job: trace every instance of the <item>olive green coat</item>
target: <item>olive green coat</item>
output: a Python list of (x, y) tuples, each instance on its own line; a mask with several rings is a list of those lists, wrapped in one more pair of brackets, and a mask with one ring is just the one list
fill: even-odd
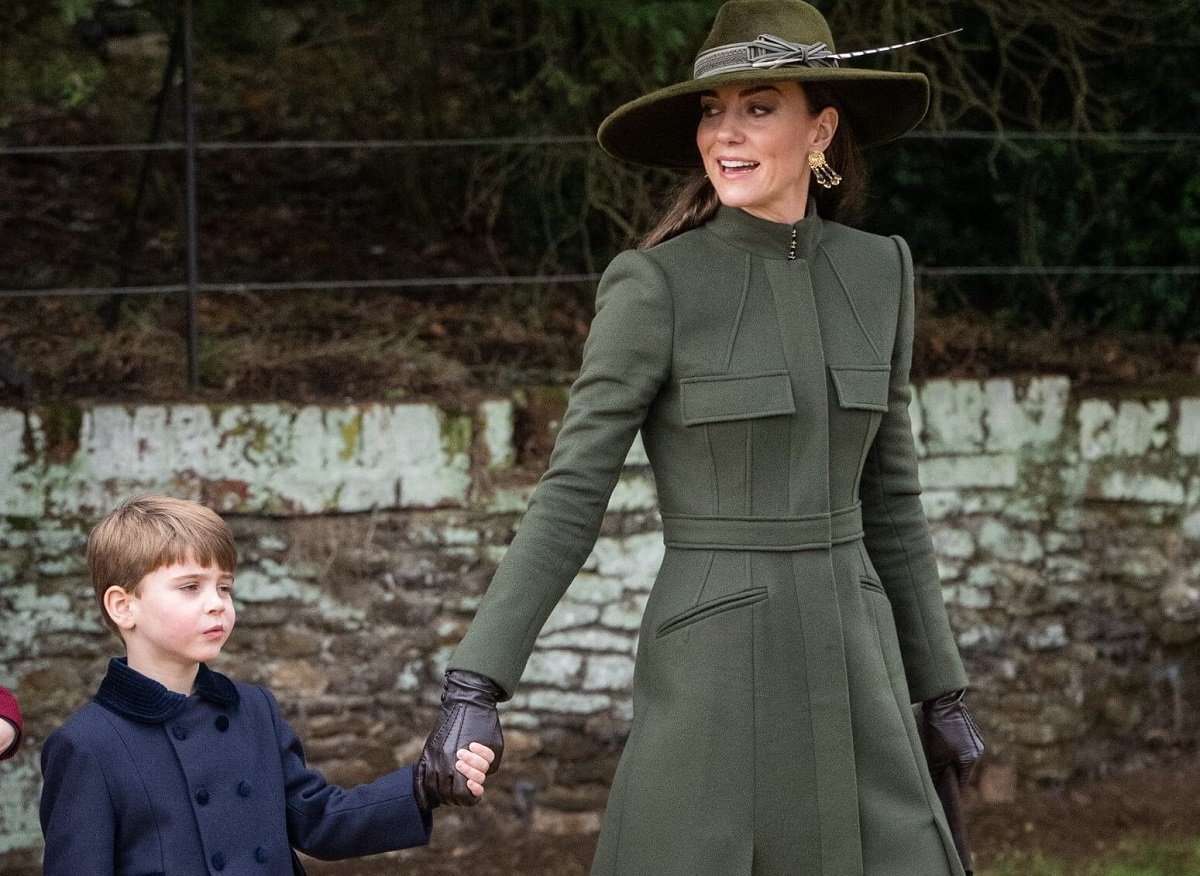
[(468, 632), (449, 664), (491, 676), (511, 695), (542, 625), (591, 550), (627, 450), (640, 428), (657, 486), (667, 551), (644, 613), (637, 655), (631, 733), (614, 779), (592, 873), (620, 876), (803, 874), (807, 876), (961, 876), (962, 871), (923, 760), (910, 704), (967, 685), (945, 612), (919, 487), (908, 409), (914, 303), (911, 259), (903, 240), (870, 235), (809, 215), (792, 229), (724, 206), (712, 222), (643, 252), (625, 252), (613, 261), (600, 284), (596, 314), (550, 466)]

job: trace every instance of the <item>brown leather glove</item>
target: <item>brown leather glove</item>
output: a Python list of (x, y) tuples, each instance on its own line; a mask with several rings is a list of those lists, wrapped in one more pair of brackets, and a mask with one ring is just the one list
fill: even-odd
[(496, 756), (488, 770), (489, 775), (499, 768), (504, 745), (496, 704), (503, 691), (497, 684), (487, 677), (464, 670), (451, 670), (446, 673), (438, 724), (428, 738), (414, 770), (414, 794), (421, 809), (428, 811), (441, 804), (465, 806), (475, 805), (479, 799), (468, 790), (465, 777), (455, 769), (458, 751), (468, 747), (471, 742), (478, 742), (491, 748)]
[(926, 733), (925, 746), (930, 773), (935, 779), (948, 768), (953, 769), (960, 787), (965, 786), (985, 749), (984, 744), (977, 726), (967, 710), (964, 701), (965, 691), (961, 690), (923, 702)]

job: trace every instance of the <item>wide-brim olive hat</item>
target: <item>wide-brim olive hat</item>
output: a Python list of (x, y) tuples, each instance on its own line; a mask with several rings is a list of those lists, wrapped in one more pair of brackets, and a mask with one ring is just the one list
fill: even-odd
[(929, 80), (922, 74), (839, 67), (840, 60), (902, 47), (838, 53), (826, 20), (817, 9), (801, 0), (730, 0), (720, 8), (707, 39), (696, 58), (694, 78), (655, 91), (619, 107), (603, 121), (596, 135), (602, 148), (613, 156), (645, 165), (680, 168), (700, 167), (702, 162), (694, 140), (700, 116), (699, 93), (725, 85), (779, 82), (821, 83), (834, 94), (859, 146), (868, 147), (888, 142), (911, 130), (926, 115), (929, 99)]

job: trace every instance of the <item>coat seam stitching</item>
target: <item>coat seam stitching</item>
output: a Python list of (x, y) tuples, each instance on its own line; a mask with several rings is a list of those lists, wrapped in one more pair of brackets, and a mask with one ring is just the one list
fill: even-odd
[(850, 293), (847, 286), (825, 246), (823, 244), (819, 246), (819, 250), (831, 268), (841, 290), (848, 303), (857, 324), (870, 345), (876, 357), (881, 359), (881, 353), (873, 338), (868, 330)]
[(731, 366), (734, 350), (750, 292), (750, 282), (752, 270), (752, 258), (748, 252), (745, 257), (745, 267), (742, 294), (730, 336), (723, 364), (723, 370), (728, 371)]

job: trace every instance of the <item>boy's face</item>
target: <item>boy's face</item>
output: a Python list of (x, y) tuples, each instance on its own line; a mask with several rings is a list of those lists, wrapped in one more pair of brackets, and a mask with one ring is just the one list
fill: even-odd
[(185, 670), (217, 657), (235, 624), (235, 610), (232, 598), (233, 576), (215, 566), (201, 566), (190, 555), (182, 562), (156, 569), (145, 576), (127, 600), (127, 614), (118, 620), (132, 665), (135, 661), (148, 669)]

